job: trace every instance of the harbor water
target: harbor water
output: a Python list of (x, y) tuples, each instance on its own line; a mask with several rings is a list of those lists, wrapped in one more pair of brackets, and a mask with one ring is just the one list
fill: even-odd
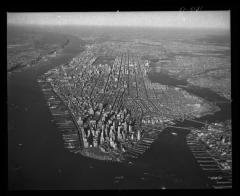
[[(167, 129), (160, 133), (158, 139), (152, 144), (151, 148), (147, 151), (138, 159), (122, 163), (115, 163), (96, 160), (71, 153), (64, 147), (61, 134), (57, 129), (54, 123), (51, 121), (52, 117), (43, 94), (37, 81), (37, 77), (54, 67), (68, 62), (81, 51), (80, 44), (80, 40), (74, 37), (69, 37), (70, 43), (66, 46), (61, 55), (50, 59), (46, 62), (42, 62), (21, 72), (14, 73), (9, 77), (7, 82), (8, 88), (8, 97), (7, 101), (8, 109), (8, 182), (10, 190), (27, 189), (139, 189), (190, 188), (208, 188), (208, 181), (188, 147), (186, 141), (186, 135), (190, 131), (174, 129), (175, 135)], [(200, 120), (223, 120), (231, 118), (230, 104), (218, 104), (221, 110), (213, 115), (205, 116)], [(198, 89), (196, 94), (207, 99), (206, 89)], [(214, 101), (217, 95), (211, 91), (211, 97)], [(189, 122), (184, 121), (181, 125), (186, 126)], [(194, 93), (194, 90), (186, 89), (190, 92)], [(178, 85), (177, 82), (170, 85)], [(163, 81), (167, 82), (166, 77)]]

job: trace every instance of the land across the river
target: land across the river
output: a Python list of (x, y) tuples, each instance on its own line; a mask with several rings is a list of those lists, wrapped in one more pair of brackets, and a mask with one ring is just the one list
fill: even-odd
[(39, 54), (36, 58), (31, 60), (29, 64), (18, 63), (14, 66), (13, 66), (7, 70), (8, 74), (10, 74), (15, 71), (19, 71), (17, 72), (24, 70), (22, 69), (29, 68), (31, 66), (33, 66), (37, 64), (41, 61), (48, 61), (46, 60), (50, 57), (56, 57), (56, 55), (65, 48), (69, 42), (69, 40), (68, 40), (61, 45), (57, 47), (59, 48), (53, 49), (46, 54), (42, 55), (44, 54)]
[[(43, 62), (22, 72), (14, 73), (12, 78), (8, 78), (8, 144), (9, 154), (8, 158), (9, 164), (9, 189), (16, 189), (99, 189), (126, 188), (126, 189), (143, 188), (209, 188), (209, 182), (194, 158), (186, 143), (186, 136), (190, 130), (173, 129), (179, 135), (175, 136), (168, 130), (164, 130), (149, 150), (141, 157), (137, 160), (130, 163), (113, 163), (103, 162), (72, 154), (63, 148), (62, 140), (60, 135), (55, 126), (51, 121), (51, 115), (45, 101), (41, 90), (37, 83), (37, 78), (50, 69), (61, 64), (66, 63), (80, 52), (80, 42), (72, 36), (69, 43), (63, 51), (62, 55), (50, 60), (49, 62)], [(198, 119), (200, 121), (206, 121), (210, 122), (231, 119), (231, 103), (215, 103), (222, 109), (211, 115), (207, 115)], [(200, 88), (193, 88), (183, 87), (189, 92), (212, 102), (224, 101), (224, 99), (209, 90)], [(202, 126), (201, 124), (192, 122), (186, 120), (175, 125), (178, 126)], [(179, 85), (178, 81), (172, 85)]]

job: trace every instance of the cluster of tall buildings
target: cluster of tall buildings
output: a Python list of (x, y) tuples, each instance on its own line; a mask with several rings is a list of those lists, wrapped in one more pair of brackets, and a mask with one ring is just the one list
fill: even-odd
[[(140, 140), (143, 132), (139, 129), (136, 129), (135, 121), (129, 109), (125, 108), (122, 100), (124, 92), (127, 88), (127, 76), (129, 73), (134, 74), (133, 64), (128, 66), (120, 63), (120, 58), (116, 58), (112, 66), (105, 64), (95, 64), (96, 57), (90, 52), (85, 52), (86, 54), (82, 55), (78, 58), (74, 58), (67, 66), (62, 66), (57, 70), (55, 72), (55, 79), (51, 82), (53, 87), (59, 95), (64, 101), (75, 117), (80, 128), (85, 148), (98, 147), (103, 151), (110, 151), (111, 149), (125, 151), (124, 143)], [(114, 97), (108, 101), (104, 99), (109, 99), (110, 95)], [(102, 101), (101, 101), (99, 97), (103, 97)]]
[(140, 140), (143, 132), (139, 129), (136, 129), (135, 123), (131, 116), (131, 112), (127, 109), (123, 107), (123, 109), (113, 110), (111, 104), (103, 109), (102, 104), (97, 104), (96, 110), (91, 110), (93, 109), (88, 110), (88, 114), (87, 116), (88, 120), (83, 119), (79, 116), (78, 123), (81, 129), (82, 134), (85, 148), (94, 147), (100, 147), (101, 150), (106, 151), (113, 149), (118, 150), (125, 151), (123, 143), (131, 141), (136, 141)]

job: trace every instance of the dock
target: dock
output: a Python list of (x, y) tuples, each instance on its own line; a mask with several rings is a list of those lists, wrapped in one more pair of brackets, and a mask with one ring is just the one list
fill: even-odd
[(52, 120), (51, 121), (55, 123), (57, 128), (62, 136), (64, 147), (70, 151), (71, 152), (75, 153), (79, 152), (83, 149), (83, 145), (81, 133), (76, 125), (76, 123), (73, 118), (74, 118), (67, 107), (63, 102), (57, 95), (53, 90), (49, 82), (44, 80), (45, 79), (39, 79), (38, 82), (41, 88), (52, 116)]
[(231, 189), (232, 187), (232, 175), (231, 171), (225, 171), (221, 169), (217, 162), (207, 151), (206, 147), (194, 137), (194, 136), (191, 132), (187, 135), (186, 139), (190, 150), (192, 151), (193, 155), (201, 168), (204, 172), (207, 177), (210, 181), (212, 188), (217, 189)]

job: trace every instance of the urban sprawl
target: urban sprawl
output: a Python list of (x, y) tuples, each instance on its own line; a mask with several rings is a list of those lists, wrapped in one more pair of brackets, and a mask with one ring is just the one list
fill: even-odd
[[(150, 69), (149, 61), (144, 59), (142, 55), (133, 50), (120, 47), (113, 51), (111, 44), (101, 46), (97, 44), (87, 45), (85, 51), (78, 56), (73, 58), (71, 62), (57, 67), (49, 71), (39, 78), (39, 82), (42, 88), (55, 121), (57, 125), (62, 132), (66, 147), (75, 153), (79, 153), (86, 156), (102, 160), (121, 161), (131, 158), (136, 158), (147, 150), (163, 129), (167, 127), (174, 127), (176, 121), (191, 120), (218, 110), (217, 106), (189, 93), (183, 89), (151, 82), (147, 76)], [(219, 126), (211, 124), (201, 129), (192, 129), (189, 140), (192, 145), (204, 145), (205, 151), (211, 155), (223, 170), (231, 170), (231, 129), (221, 124)]]

